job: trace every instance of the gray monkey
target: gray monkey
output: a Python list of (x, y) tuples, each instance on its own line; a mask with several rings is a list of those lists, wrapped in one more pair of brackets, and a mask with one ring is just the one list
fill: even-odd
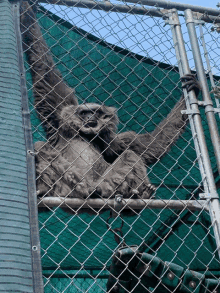
[[(21, 29), (23, 34), (24, 46), (31, 69), (33, 84), (36, 110), (42, 122), (47, 134), (47, 142), (36, 142), (35, 147), (37, 153), (36, 159), (37, 188), (39, 196), (79, 197), (83, 198), (96, 197), (111, 198), (117, 193), (122, 194), (124, 198), (149, 198), (155, 190), (147, 175), (147, 166), (154, 163), (167, 153), (183, 132), (187, 122), (187, 116), (181, 114), (181, 110), (185, 109), (185, 103), (182, 96), (167, 117), (160, 123), (153, 132), (141, 134), (133, 132), (126, 132), (117, 134), (117, 127), (118, 121), (117, 112), (115, 108), (93, 103), (87, 103), (79, 105), (74, 90), (65, 83), (60, 73), (56, 68), (51, 55), (42, 34), (34, 13), (28, 2), (22, 2)], [(197, 81), (193, 75), (186, 75), (182, 80), (187, 91), (194, 90), (198, 96), (200, 88)]]

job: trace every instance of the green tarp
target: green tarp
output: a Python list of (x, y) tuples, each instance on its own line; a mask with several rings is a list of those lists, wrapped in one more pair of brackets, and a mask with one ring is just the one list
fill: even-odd
[[(80, 101), (104, 103), (108, 105), (117, 107), (120, 120), (119, 131), (133, 130), (139, 133), (146, 131), (152, 131), (155, 127), (169, 112), (181, 94), (178, 70), (174, 67), (148, 59), (107, 43), (68, 23), (54, 15), (42, 9), (38, 14), (38, 18), (43, 29), (44, 37), (55, 57), (55, 61), (65, 80), (70, 86), (75, 88)], [(106, 279), (102, 279), (106, 273), (105, 269), (110, 266), (112, 255), (116, 246), (113, 234), (107, 229), (106, 221), (109, 216), (109, 212), (94, 216), (86, 214), (71, 215), (58, 208), (50, 212), (39, 212), (43, 270), (47, 280), (45, 292), (60, 292), (68, 287), (65, 292), (85, 292), (86, 288), (91, 292), (104, 292)], [(210, 276), (219, 276), (219, 263), (209, 216), (207, 212), (198, 212), (165, 210), (153, 210), (147, 209), (135, 217), (124, 217), (125, 223), (123, 229), (127, 245), (138, 245), (145, 241), (147, 245), (146, 252), (156, 255), (164, 261), (171, 261), (183, 267), (205, 273)], [(190, 199), (194, 195), (198, 199), (198, 189), (201, 185), (201, 177), (199, 171), (191, 133), (189, 127), (169, 153), (160, 161), (153, 166), (149, 166), (149, 176), (153, 184), (161, 187), (157, 190), (156, 198), (169, 199)], [(33, 107), (33, 98), (30, 72), (27, 70), (27, 83), (29, 88), (30, 106), (32, 110), (32, 120), (34, 141), (45, 140), (45, 135)], [(205, 120), (203, 120), (214, 171), (216, 171), (215, 161)], [(114, 219), (113, 227), (120, 227), (120, 219)], [(95, 269), (99, 272), (98, 280), (94, 281), (91, 277), (95, 275)], [(68, 277), (75, 277), (74, 281)], [(77, 279), (81, 275), (85, 277)]]

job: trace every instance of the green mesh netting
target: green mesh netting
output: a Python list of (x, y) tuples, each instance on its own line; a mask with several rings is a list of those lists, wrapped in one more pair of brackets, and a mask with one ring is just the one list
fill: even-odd
[[(65, 80), (70, 86), (75, 88), (80, 101), (104, 103), (108, 105), (117, 107), (120, 120), (119, 131), (133, 130), (137, 132), (152, 131), (157, 124), (167, 115), (181, 94), (178, 70), (174, 67), (148, 59), (107, 43), (80, 29), (71, 25), (58, 17), (42, 9), (38, 14), (39, 21), (43, 29), (44, 37), (54, 56), (55, 61)], [(45, 276), (45, 292), (62, 292), (62, 288), (66, 288), (66, 292), (104, 292), (105, 273), (102, 280), (102, 274), (110, 265), (113, 252), (116, 247), (113, 235), (107, 228), (106, 221), (109, 216), (108, 211), (100, 215), (91, 215), (85, 214), (71, 215), (58, 208), (50, 212), (43, 212), (39, 213), (42, 252), (42, 263)], [(165, 261), (171, 261), (186, 268), (219, 276), (219, 264), (215, 252), (216, 248), (208, 212), (200, 212), (161, 210), (153, 210), (147, 209), (137, 217), (124, 217), (125, 223), (123, 229), (127, 245), (140, 244), (144, 241), (149, 245), (145, 252), (152, 253), (157, 249), (157, 256)], [(172, 149), (163, 159), (153, 166), (149, 166), (149, 176), (153, 184), (160, 186), (155, 198), (171, 199), (190, 199), (193, 194), (198, 198), (197, 190), (201, 183), (201, 177), (199, 171), (191, 133), (188, 128)], [(32, 110), (32, 120), (34, 141), (45, 140), (45, 136), (33, 106), (33, 96), (31, 90), (31, 74), (27, 70), (27, 83), (29, 88), (30, 106)], [(206, 124), (203, 120), (209, 148), (212, 156), (213, 171), (217, 170)], [(113, 226), (120, 227), (120, 219), (115, 219)], [(93, 279), (95, 270), (99, 271), (97, 279)], [(86, 270), (83, 277), (79, 277), (81, 270)], [(82, 278), (75, 281), (73, 278)]]

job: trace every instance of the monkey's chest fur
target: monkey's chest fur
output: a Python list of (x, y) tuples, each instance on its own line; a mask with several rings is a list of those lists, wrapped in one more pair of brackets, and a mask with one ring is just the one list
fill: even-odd
[(111, 164), (107, 163), (98, 147), (82, 139), (75, 138), (68, 142), (61, 139), (57, 144), (56, 147), (52, 147), (49, 143), (39, 142), (35, 144), (35, 148), (38, 153), (36, 157), (37, 187), (40, 196), (76, 197), (87, 198), (90, 196), (100, 196), (110, 198), (117, 192), (127, 197), (132, 196), (132, 190), (137, 189), (139, 194), (143, 197), (148, 198), (153, 191), (153, 187), (150, 183), (146, 173), (146, 168), (141, 158), (131, 150), (126, 150)]
[(109, 166), (109, 165), (104, 159), (101, 153), (88, 142), (80, 139), (73, 139), (72, 141), (67, 143), (63, 141), (57, 144), (53, 149), (49, 143), (38, 142), (34, 145), (38, 153), (36, 160), (37, 186), (40, 195), (68, 197), (85, 197), (89, 196), (89, 190), (94, 188), (94, 184), (102, 175)]
[(109, 164), (103, 158), (102, 154), (97, 150), (88, 142), (76, 139), (75, 139), (66, 147), (61, 152), (61, 157), (63, 161), (65, 172), (72, 168), (80, 174), (80, 175), (88, 180), (96, 181), (104, 172), (108, 168)]

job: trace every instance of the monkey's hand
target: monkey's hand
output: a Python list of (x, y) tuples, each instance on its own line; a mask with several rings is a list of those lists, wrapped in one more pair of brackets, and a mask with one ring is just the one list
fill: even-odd
[(197, 96), (198, 96), (201, 90), (201, 87), (195, 75), (193, 74), (187, 74), (180, 78), (180, 80), (181, 80), (183, 84), (182, 83), (182, 88), (186, 88), (187, 92), (191, 92), (189, 91), (194, 90), (196, 95)]

